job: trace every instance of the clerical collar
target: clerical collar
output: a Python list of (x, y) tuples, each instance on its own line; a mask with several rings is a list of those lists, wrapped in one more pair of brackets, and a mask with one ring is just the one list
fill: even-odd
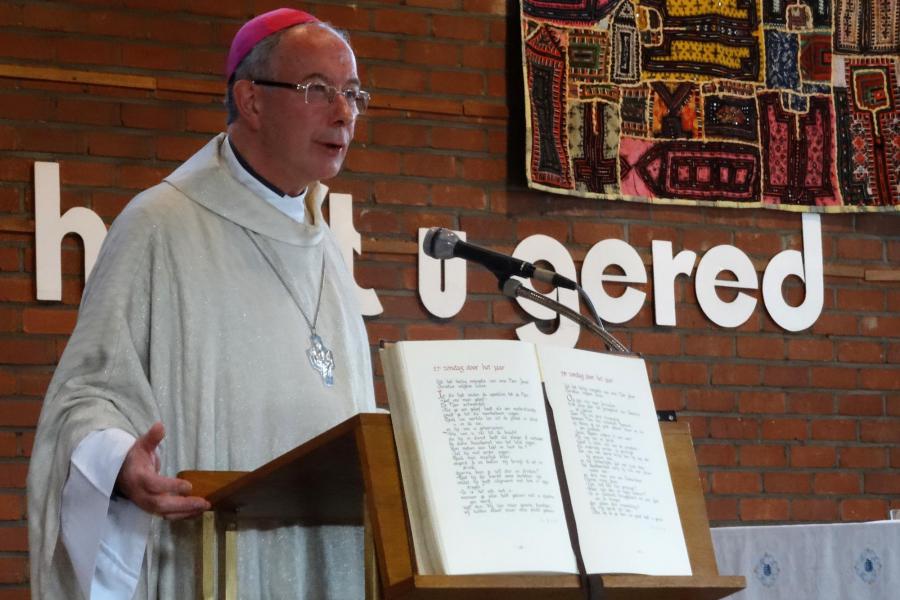
[(257, 172), (253, 168), (246, 160), (234, 145), (229, 136), (225, 139), (227, 139), (229, 146), (239, 164), (252, 176), (269, 189), (279, 196), (283, 196), (287, 195), (286, 193), (272, 183), (270, 182)]
[(226, 136), (227, 143), (222, 145), (222, 158), (234, 177), (271, 205), (298, 223), (305, 223), (306, 216), (305, 198), (308, 188), (295, 197), (286, 194), (276, 186), (258, 174), (240, 154), (230, 139), (230, 136)]

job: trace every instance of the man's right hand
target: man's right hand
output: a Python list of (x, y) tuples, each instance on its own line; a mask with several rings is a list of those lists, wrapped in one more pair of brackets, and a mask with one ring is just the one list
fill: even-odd
[(117, 477), (116, 490), (146, 512), (164, 517), (169, 520), (175, 520), (196, 516), (210, 508), (210, 503), (201, 497), (189, 496), (192, 486), (187, 480), (164, 477), (158, 473), (160, 467), (156, 449), (166, 434), (162, 422), (156, 422), (145, 434), (138, 438), (128, 452)]

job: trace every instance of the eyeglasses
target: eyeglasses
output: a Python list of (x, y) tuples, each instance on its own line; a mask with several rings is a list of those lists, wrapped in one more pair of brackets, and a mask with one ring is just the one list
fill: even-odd
[(292, 89), (304, 95), (305, 103), (313, 105), (319, 105), (332, 104), (338, 94), (341, 94), (351, 107), (355, 107), (357, 114), (362, 114), (366, 112), (371, 95), (365, 91), (352, 88), (341, 90), (321, 82), (299, 83), (291, 83), (267, 80), (253, 79), (252, 83), (257, 85)]

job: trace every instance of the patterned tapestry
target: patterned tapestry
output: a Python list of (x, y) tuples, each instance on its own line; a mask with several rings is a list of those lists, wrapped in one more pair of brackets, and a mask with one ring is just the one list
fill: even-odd
[(836, 212), (900, 210), (900, 0), (520, 0), (527, 136), (526, 167), (530, 187), (576, 196), (649, 202)]

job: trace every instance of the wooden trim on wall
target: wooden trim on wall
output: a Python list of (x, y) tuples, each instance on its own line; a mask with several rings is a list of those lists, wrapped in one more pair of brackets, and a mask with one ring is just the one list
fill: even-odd
[(900, 282), (900, 270), (893, 269), (889, 270), (875, 269), (865, 271), (865, 281), (882, 282)]
[(20, 79), (49, 81), (66, 83), (91, 84), (134, 89), (154, 90), (159, 89), (156, 77), (93, 71), (87, 71), (49, 67), (32, 66), (9, 64), (0, 64), (0, 77)]
[[(191, 93), (219, 98), (225, 95), (226, 85), (220, 81), (194, 78), (160, 77), (125, 74), (102, 71), (90, 71), (49, 67), (12, 64), (0, 64), (0, 77), (18, 79), (48, 81), (63, 83), (87, 84), (164, 92)], [(413, 94), (408, 95), (387, 93), (375, 93), (369, 108), (376, 110), (397, 111), (429, 115), (461, 117), (481, 122), (488, 121), (505, 121), (508, 117), (508, 108), (504, 105), (472, 99), (466, 100), (455, 100), (443, 98), (434, 98)]]

